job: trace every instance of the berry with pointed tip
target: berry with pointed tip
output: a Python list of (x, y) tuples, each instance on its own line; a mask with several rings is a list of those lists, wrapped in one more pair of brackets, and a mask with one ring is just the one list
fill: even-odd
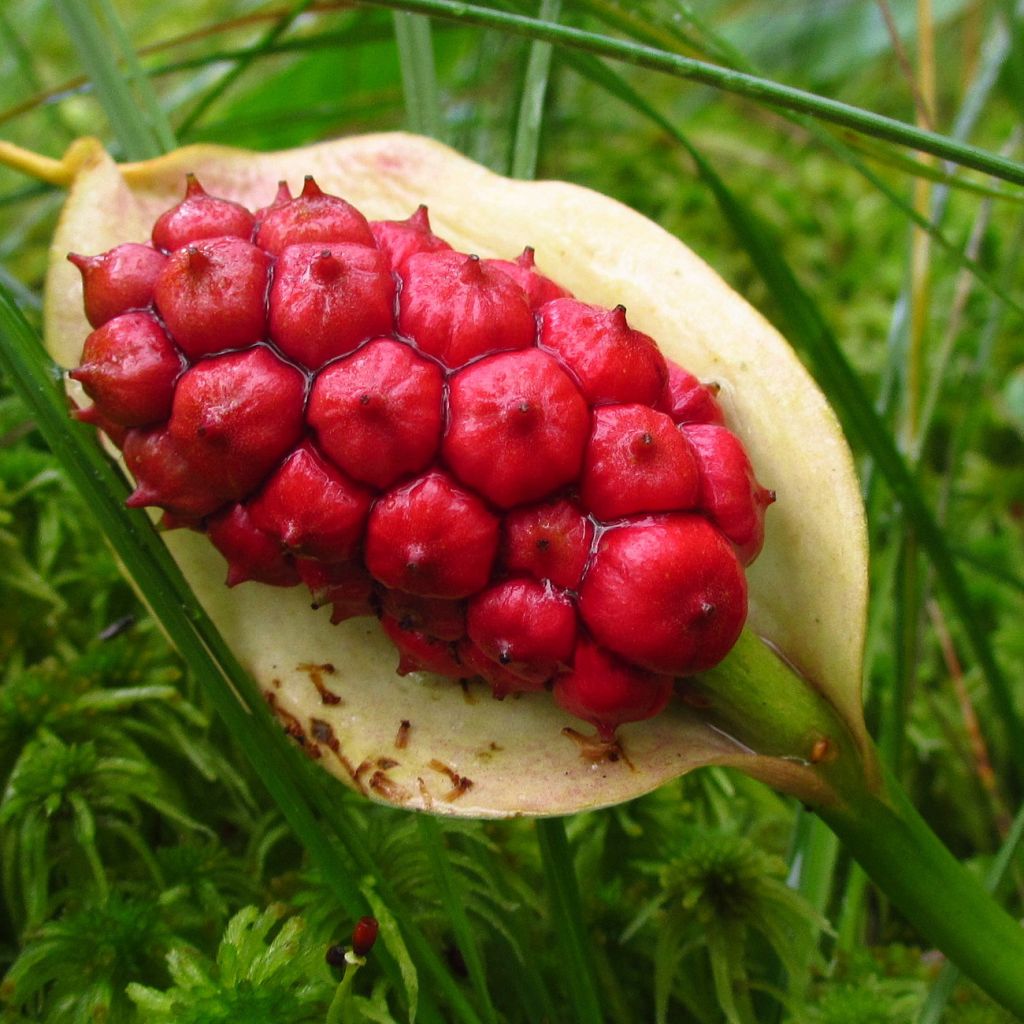
[(466, 606), (465, 601), (420, 596), (386, 588), (381, 595), (382, 610), (399, 622), (403, 629), (412, 629), (437, 639), (452, 642), (460, 639), (466, 634)]
[(513, 579), (497, 584), (473, 596), (468, 603), (467, 632), (469, 637), (485, 655), (517, 676), (542, 684), (553, 677), (558, 669), (569, 662), (576, 642), (577, 622), (573, 603), (565, 594), (550, 584), (530, 579)]
[(307, 442), (290, 454), (272, 476), (249, 507), (254, 524), (274, 536), (292, 553), (329, 562), (345, 561), (354, 554), (362, 538), (373, 496), (371, 492), (346, 476), (321, 457)]
[(334, 244), (329, 247), (313, 244), (289, 245), (278, 258), (270, 294), (269, 334), (271, 338), (285, 355), (316, 371), (330, 359), (348, 354), (368, 339), (392, 331), (395, 283), (384, 255), (377, 250), (363, 245)]
[(245, 505), (236, 503), (209, 520), (207, 524), (207, 536), (228, 562), (226, 585), (231, 588), (247, 581), (253, 581), (281, 587), (295, 586), (301, 581), (293, 558), (281, 550), (278, 539), (255, 525)]
[(201, 240), (219, 237), (232, 237), (247, 240), (253, 235), (254, 217), (242, 204), (209, 195), (203, 188), (194, 174), (187, 174), (185, 196), (180, 203), (160, 216), (153, 227), (152, 238), (154, 246), (169, 252)]
[(543, 499), (577, 479), (590, 426), (590, 412), (577, 387), (553, 357), (535, 348), (491, 356), (463, 369), (450, 382), (448, 430), (442, 443), (442, 456), (458, 478), (503, 509)]
[(192, 360), (217, 352), (249, 346), (264, 340), (266, 333), (265, 304), (270, 263), (265, 253), (248, 242), (235, 238), (215, 238), (187, 245), (171, 254), (156, 283), (154, 293), (157, 310), (177, 344)]
[(541, 581), (547, 580), (567, 590), (577, 590), (589, 560), (595, 532), (594, 523), (573, 503), (567, 499), (513, 509), (503, 519), (502, 563), (510, 572), (524, 572)]
[(487, 682), (495, 699), (502, 700), (510, 694), (542, 691), (545, 687), (547, 680), (533, 680), (517, 674), (490, 658), (475, 644), (468, 637), (459, 642), (457, 649), (459, 659), (464, 668), (463, 677), (478, 676)]
[(103, 416), (95, 405), (73, 409), (71, 415), (76, 421), (90, 425), (103, 432), (111, 443), (118, 449), (123, 449), (129, 428), (117, 424)]
[(620, 305), (611, 310), (565, 298), (546, 303), (538, 312), (540, 323), (538, 341), (541, 347), (555, 354), (575, 376), (584, 395), (592, 404), (635, 403), (654, 405), (663, 393), (668, 376), (667, 365), (654, 340), (647, 335), (630, 327), (627, 321), (625, 307)]
[(641, 513), (687, 510), (697, 506), (699, 475), (696, 458), (689, 444), (668, 416), (644, 405), (631, 404), (600, 407), (594, 410), (592, 430), (585, 453), (581, 484), (581, 498), (585, 508), (601, 520), (607, 521)]
[(434, 459), (440, 442), (443, 419), (443, 377), (439, 366), (416, 353), (408, 344), (380, 337), (347, 357), (325, 367), (317, 376), (310, 395), (307, 419), (326, 455), (352, 477), (381, 489), (390, 487), (403, 477), (425, 470)]
[(498, 519), (476, 495), (460, 486), (445, 473), (433, 470), (381, 496), (371, 512), (365, 541), (365, 561), (372, 575), (386, 586), (429, 597), (465, 598), (487, 584), (496, 555), (499, 527)]
[(580, 615), (598, 643), (635, 664), (655, 672), (685, 675), (705, 670), (721, 661), (736, 642), (746, 617), (747, 591), (743, 570), (729, 542), (702, 515), (674, 514), (642, 518), (603, 532), (580, 592)]
[(183, 362), (177, 350), (159, 323), (150, 315), (143, 313), (125, 313), (108, 321), (89, 335), (84, 346), (81, 365), (70, 371), (69, 377), (80, 382), (104, 419), (125, 427), (135, 427), (158, 423), (170, 414), (176, 380), (183, 369)]
[(414, 253), (405, 263), (399, 301), (398, 326), (400, 334), (413, 340), (421, 350), (438, 359), (451, 368), (456, 368), (480, 356), (506, 350), (525, 349), (533, 344), (537, 328), (524, 291), (504, 273), (490, 268), (479, 258), (452, 251)]
[(343, 199), (324, 193), (311, 176), (306, 176), (302, 193), (292, 200), (274, 204), (262, 212), (262, 220), (256, 234), (256, 244), (273, 256), (280, 256), (288, 245), (311, 243), (321, 246), (350, 243), (373, 247), (375, 242), (365, 217), (353, 206)]
[(135, 489), (126, 501), (128, 507), (156, 506), (165, 510), (186, 523), (194, 523), (217, 510), (232, 498), (221, 486), (217, 476), (210, 477), (201, 472), (188, 444), (175, 437), (165, 427), (132, 429), (125, 436), (123, 451), (126, 465), (136, 483)]
[(775, 499), (775, 494), (758, 483), (746, 451), (737, 437), (723, 426), (712, 424), (690, 424), (681, 428), (696, 454), (700, 469), (700, 486), (699, 507), (706, 511), (720, 531), (734, 544), (743, 565), (749, 565), (763, 548), (765, 510)]
[(255, 212), (254, 217), (257, 231), (270, 212), (279, 208), (294, 200), (289, 187), (285, 179), (278, 182), (277, 192), (272, 202), (266, 206), (262, 207)]
[(146, 309), (152, 305), (155, 283), (168, 258), (163, 253), (147, 245), (135, 243), (125, 243), (97, 256), (86, 257), (71, 253), (67, 257), (81, 272), (83, 285), (84, 307), (87, 319), (94, 328), (99, 327), (115, 317), (127, 312)]
[(208, 358), (188, 369), (178, 381), (167, 431), (185, 451), (198, 480), (210, 482), (229, 500), (240, 500), (250, 495), (298, 442), (303, 432), (304, 376), (261, 345), (241, 352)]
[(669, 359), (668, 363), (668, 378), (663, 396), (658, 404), (658, 408), (669, 415), (676, 424), (693, 423), (724, 423), (724, 416), (715, 396), (718, 392), (718, 385), (705, 385), (696, 377)]
[(618, 725), (652, 718), (663, 710), (672, 694), (673, 676), (650, 672), (624, 661), (586, 638), (581, 638), (576, 648), (572, 669), (557, 678), (553, 689), (554, 699), (558, 705), (571, 714), (595, 725), (602, 740), (612, 741)]
[(402, 677), (419, 670), (453, 678), (466, 677), (466, 670), (459, 660), (452, 644), (406, 626), (386, 613), (381, 619), (381, 626), (399, 652), (400, 660), (396, 672)]
[(535, 250), (528, 245), (515, 261), (492, 259), (485, 261), (489, 267), (505, 273), (521, 287), (527, 296), (531, 309), (536, 310), (545, 304), (556, 299), (571, 297), (571, 293), (535, 269)]
[(412, 255), (422, 252), (435, 252), (452, 249), (448, 243), (433, 233), (430, 225), (427, 207), (421, 204), (410, 217), (402, 221), (372, 221), (369, 225), (377, 245), (388, 259), (391, 266), (395, 271), (401, 272), (406, 262)]

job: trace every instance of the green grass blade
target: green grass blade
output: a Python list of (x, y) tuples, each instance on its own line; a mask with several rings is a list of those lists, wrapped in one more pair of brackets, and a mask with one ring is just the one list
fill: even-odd
[(488, 9), (456, 0), (360, 0), (361, 5), (412, 11), (467, 24), (483, 26), (550, 42), (571, 49), (609, 58), (711, 86), (779, 109), (796, 111), (880, 139), (892, 141), (992, 175), (1015, 184), (1024, 184), (1024, 165), (948, 137), (873, 112), (753, 75), (631, 42), (522, 15)]
[(133, 85), (141, 107), (157, 143), (164, 152), (177, 148), (177, 141), (168, 119), (155, 94), (150, 79), (139, 63), (137, 55), (120, 18), (111, 0), (96, 0), (107, 27), (117, 45), (122, 60), (128, 72), (128, 79)]
[(408, 127), (414, 132), (439, 139), (444, 137), (430, 22), (425, 16), (396, 11), (393, 16), (405, 102)]
[(52, 0), (77, 51), (82, 64), (93, 83), (97, 94), (127, 160), (142, 160), (159, 155), (163, 149), (157, 136), (132, 93), (129, 83), (119, 68), (104, 27), (95, 16), (87, 0)]
[(580, 1024), (601, 1024), (604, 1018), (598, 999), (595, 973), (589, 950), (590, 941), (584, 928), (580, 895), (563, 819), (559, 818), (536, 819), (535, 825), (551, 907), (551, 922), (556, 931), (556, 941), (562, 953), (564, 968), (562, 972), (573, 1007), (573, 1020)]
[[(513, 148), (510, 174), (514, 177), (530, 179), (535, 177), (543, 116), (544, 102), (550, 70), (552, 51), (552, 44), (535, 40), (531, 45), (524, 81)], [(538, 18), (549, 23), (557, 21), (561, 8), (561, 0), (541, 0)]]
[(298, 0), (289, 12), (278, 19), (246, 57), (240, 59), (207, 93), (206, 92), (179, 124), (178, 135), (186, 137), (198, 121), (215, 102), (238, 80), (258, 57), (262, 56), (311, 4), (313, 0)]

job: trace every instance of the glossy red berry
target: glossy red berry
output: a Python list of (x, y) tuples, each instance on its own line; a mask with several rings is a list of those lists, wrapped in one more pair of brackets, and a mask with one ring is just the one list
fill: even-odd
[(186, 175), (186, 190), (184, 200), (158, 218), (152, 232), (153, 245), (168, 252), (201, 240), (222, 237), (234, 237), (248, 241), (251, 237), (254, 225), (253, 215), (242, 205), (228, 200), (211, 196), (203, 189), (195, 175)]
[(701, 515), (674, 514), (646, 517), (606, 531), (602, 536), (581, 589), (580, 614), (596, 641), (617, 654), (653, 672), (682, 675), (698, 672), (720, 662), (736, 642), (746, 617), (747, 588), (742, 568), (728, 541)]
[(432, 232), (426, 205), (420, 205), (408, 219), (400, 221), (380, 221), (370, 222), (370, 228), (379, 249), (384, 253), (393, 269), (401, 272), (407, 260), (416, 253), (450, 250), (451, 246)]
[(590, 557), (595, 532), (594, 523), (569, 499), (560, 499), (553, 502), (516, 508), (506, 515), (503, 522), (502, 561), (509, 571), (528, 574), (538, 580), (549, 580), (557, 586), (570, 590), (577, 590)]
[(383, 611), (398, 621), (403, 629), (411, 629), (444, 641), (457, 641), (466, 634), (466, 601), (427, 597), (392, 589), (385, 589), (380, 597)]
[(302, 582), (293, 558), (283, 551), (277, 538), (256, 526), (246, 506), (236, 503), (207, 522), (207, 533), (211, 541), (228, 562), (226, 586), (233, 587), (249, 580), (275, 586), (289, 587)]
[(149, 246), (136, 243), (124, 243), (100, 255), (89, 257), (69, 254), (68, 258), (82, 273), (84, 306), (87, 318), (93, 327), (99, 327), (115, 317), (127, 312), (146, 309), (152, 305), (156, 280), (168, 258), (161, 252)]
[(553, 357), (532, 348), (482, 359), (458, 373), (451, 381), (449, 400), (449, 423), (441, 454), (456, 476), (502, 509), (545, 498), (578, 478), (590, 424), (590, 412), (578, 389)]
[(383, 629), (401, 654), (396, 674), (404, 676), (413, 672), (422, 671), (455, 678), (465, 677), (467, 673), (457, 656), (455, 647), (451, 642), (440, 640), (406, 625), (386, 614), (380, 619)]
[(669, 415), (677, 424), (704, 423), (722, 424), (725, 419), (716, 398), (718, 387), (704, 384), (695, 376), (673, 362), (668, 361), (668, 378), (665, 390), (658, 407)]
[(367, 221), (357, 209), (345, 200), (324, 193), (310, 176), (306, 176), (302, 193), (290, 201), (285, 200), (279, 190), (278, 201), (261, 212), (261, 222), (255, 237), (256, 244), (272, 256), (280, 256), (288, 245), (302, 244), (329, 245), (349, 243), (373, 247), (375, 242)]
[(385, 257), (377, 249), (359, 245), (336, 245), (295, 244), (287, 247), (278, 257), (270, 294), (269, 334), (271, 339), (286, 356), (315, 371), (331, 359), (350, 353), (366, 340), (392, 331), (395, 284)]
[(560, 358), (574, 375), (588, 401), (596, 405), (615, 403), (635, 403), (654, 405), (662, 396), (668, 377), (667, 365), (653, 338), (628, 326), (625, 308), (620, 306), (610, 310), (565, 298), (549, 302), (538, 311), (540, 322), (539, 344)]
[(546, 303), (559, 298), (571, 297), (568, 291), (535, 269), (535, 254), (532, 247), (527, 246), (515, 261), (495, 259), (487, 260), (487, 265), (508, 275), (522, 288), (528, 299), (531, 309), (537, 310)]
[(181, 356), (160, 324), (150, 315), (143, 313), (125, 313), (110, 320), (89, 335), (84, 346), (81, 365), (68, 374), (73, 379), (79, 381), (104, 418), (121, 426), (134, 427), (157, 423), (166, 419), (170, 412), (176, 381), (184, 367)]
[(270, 263), (264, 252), (246, 241), (234, 238), (215, 238), (187, 245), (171, 255), (156, 282), (154, 293), (157, 310), (175, 341), (191, 360), (205, 355), (252, 345), (266, 338), (265, 304)]
[(319, 373), (312, 388), (307, 417), (321, 447), (333, 462), (354, 478), (379, 488), (388, 488), (402, 478), (426, 469), (435, 458), (441, 439), (444, 409), (443, 376), (439, 366), (417, 354), (409, 345), (387, 338), (376, 339), (350, 356), (330, 364)]
[(489, 268), (479, 258), (451, 251), (419, 252), (408, 258), (402, 272), (403, 283), (399, 300), (398, 327), (400, 334), (413, 340), (421, 350), (453, 369), (481, 356), (504, 350), (525, 349), (533, 344), (536, 326), (524, 291), (505, 274)]

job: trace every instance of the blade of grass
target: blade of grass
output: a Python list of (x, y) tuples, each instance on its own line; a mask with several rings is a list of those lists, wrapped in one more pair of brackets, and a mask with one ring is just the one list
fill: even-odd
[(145, 514), (123, 506), (129, 489), (97, 445), (87, 438), (89, 432), (68, 418), (61, 371), (47, 358), (35, 335), (4, 288), (0, 289), (0, 365), (33, 413), (35, 421), (74, 486), (80, 491), (124, 566), (171, 639), (206, 690), (213, 705), (249, 757), (253, 767), (348, 914), (356, 918), (367, 912), (367, 906), (347, 863), (320, 827), (324, 822), (359, 871), (374, 878), (378, 891), (401, 920), (409, 947), (457, 1018), (465, 1024), (480, 1024), (480, 1020), (422, 932), (407, 921), (394, 894), (380, 876), (380, 870), (336, 810), (336, 803), (323, 787), (328, 778), (318, 779), (270, 716), (240, 664), (194, 596)]
[(885, 139), (931, 154), (1017, 184), (1024, 184), (1024, 165), (962, 142), (885, 116), (754, 75), (631, 42), (518, 14), (484, 8), (457, 0), (356, 0), (360, 6), (414, 11), (461, 23), (479, 25), (558, 44), (568, 49), (577, 50), (709, 85), (775, 107), (799, 112), (881, 139)]
[(280, 17), (267, 31), (259, 42), (252, 50), (251, 55), (240, 60), (194, 105), (192, 109), (181, 121), (178, 130), (180, 136), (187, 137), (193, 127), (206, 112), (245, 72), (251, 65), (253, 61), (262, 55), (295, 21), (305, 10), (311, 6), (312, 0), (298, 0), (291, 9)]
[(395, 11), (393, 17), (405, 102), (407, 125), (414, 132), (443, 140), (443, 126), (436, 75), (430, 20), (424, 16)]
[(127, 159), (140, 160), (159, 155), (163, 151), (160, 141), (140, 106), (132, 94), (129, 82), (121, 72), (109, 42), (107, 31), (94, 14), (89, 3), (82, 0), (52, 0), (77, 51), (82, 64), (93, 83), (97, 94)]
[(451, 869), (443, 842), (441, 829), (437, 819), (430, 815), (417, 815), (417, 821), (424, 847), (451, 922), (457, 947), (465, 962), (484, 1019), (492, 1024), (497, 1024), (498, 1017), (489, 993), (484, 965), (476, 938), (465, 909), (465, 898), (455, 872)]
[(573, 1009), (573, 1020), (580, 1024), (601, 1024), (603, 1016), (597, 997), (596, 977), (589, 951), (590, 940), (584, 930), (582, 908), (574, 866), (566, 835), (563, 818), (540, 818), (534, 823), (551, 905), (551, 918), (564, 964), (563, 972)]
[[(512, 177), (531, 179), (535, 176), (543, 115), (544, 101), (550, 72), (552, 44), (535, 40), (531, 45), (523, 86), (513, 147), (510, 173)], [(545, 22), (557, 22), (561, 9), (561, 0), (541, 0), (538, 17)]]

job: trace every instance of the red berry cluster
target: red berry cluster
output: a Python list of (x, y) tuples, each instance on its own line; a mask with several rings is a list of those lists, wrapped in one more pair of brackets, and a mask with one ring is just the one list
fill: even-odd
[(333, 621), (375, 613), (400, 652), (399, 673), (424, 670), (458, 678), (482, 676), (497, 695), (551, 688), (558, 704), (610, 736), (618, 724), (655, 715), (668, 701), (674, 677), (708, 669), (727, 655), (747, 615), (744, 567), (761, 550), (764, 511), (773, 496), (757, 483), (741, 443), (725, 426), (713, 390), (664, 358), (651, 338), (629, 326), (623, 306), (610, 310), (582, 303), (535, 270), (530, 248), (515, 263), (458, 253), (432, 232), (423, 206), (406, 221), (369, 222), (348, 202), (322, 192), (310, 177), (297, 198), (282, 184), (274, 203), (254, 214), (235, 202), (209, 196), (190, 175), (184, 200), (156, 220), (150, 245), (126, 243), (96, 257), (69, 257), (83, 272), (86, 315), (95, 329), (85, 341), (82, 365), (71, 372), (95, 404), (79, 413), (118, 444), (138, 485), (128, 504), (162, 508), (166, 524), (204, 531), (229, 563), (228, 584), (308, 585), (318, 603), (333, 604)]

